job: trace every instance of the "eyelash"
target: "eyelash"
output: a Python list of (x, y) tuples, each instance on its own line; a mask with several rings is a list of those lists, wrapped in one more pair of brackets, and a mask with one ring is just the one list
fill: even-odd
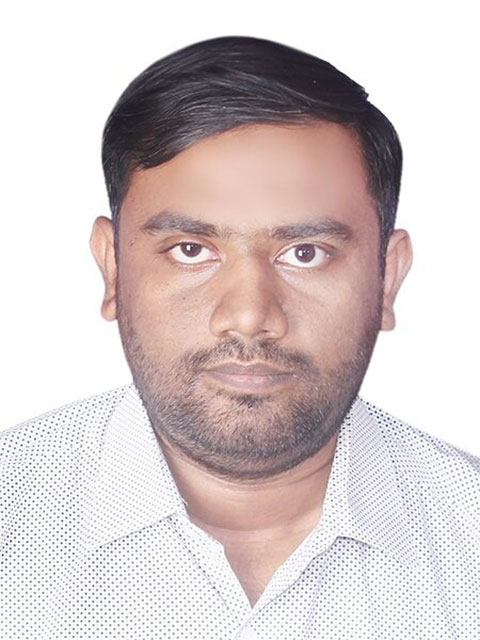
[[(164, 250), (160, 253), (170, 254), (169, 258), (173, 264), (181, 268), (188, 267), (195, 267), (204, 264), (208, 260), (200, 260), (197, 262), (189, 261), (183, 262), (174, 258), (170, 257), (173, 250), (185, 245), (195, 245), (196, 247), (200, 247), (200, 250), (205, 249), (213, 253), (213, 250), (201, 243), (193, 241), (180, 241)], [(326, 248), (314, 243), (299, 243), (284, 249), (281, 253), (276, 256), (275, 261), (280, 257), (283, 256), (290, 251), (303, 247), (312, 247), (316, 250), (323, 252), (324, 256), (322, 263), (329, 261), (334, 256), (334, 251)], [(283, 263), (287, 266), (304, 270), (313, 269), (321, 265), (316, 264), (312, 265), (307, 262), (302, 266)]]

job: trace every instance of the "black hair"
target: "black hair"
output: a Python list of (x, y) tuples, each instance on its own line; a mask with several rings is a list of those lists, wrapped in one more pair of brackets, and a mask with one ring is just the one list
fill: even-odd
[(338, 123), (354, 131), (360, 144), (368, 179), (369, 192), (376, 206), (379, 219), (382, 256), (394, 227), (402, 172), (402, 151), (398, 136), (393, 126), (380, 110), (370, 103), (365, 89), (329, 63), (309, 54), (276, 42), (250, 37), (228, 36), (199, 42), (181, 49), (155, 62), (132, 81), (120, 97), (106, 123), (103, 136), (102, 160), (114, 226), (117, 234), (120, 209), (128, 188), (131, 174), (135, 169), (154, 167), (166, 162), (191, 145), (205, 137), (248, 124), (298, 123), (308, 124), (319, 120)]

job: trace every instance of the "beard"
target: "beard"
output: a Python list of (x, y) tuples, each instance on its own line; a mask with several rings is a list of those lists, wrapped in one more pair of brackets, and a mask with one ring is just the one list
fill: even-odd
[[(186, 352), (175, 362), (147, 352), (123, 308), (118, 295), (118, 324), (124, 351), (137, 389), (159, 442), (165, 442), (213, 474), (230, 479), (245, 480), (265, 479), (286, 471), (316, 454), (338, 431), (358, 393), (370, 360), (380, 327), (380, 304), (367, 323), (353, 355), (327, 369), (320, 369), (309, 355), (297, 351), (284, 349), (274, 342), (262, 340), (248, 346), (238, 337), (223, 338), (212, 348)], [(295, 373), (295, 386), (287, 392), (277, 391), (268, 395), (237, 393), (224, 389), (206, 388), (200, 371), (227, 361), (245, 363), (261, 361)]]

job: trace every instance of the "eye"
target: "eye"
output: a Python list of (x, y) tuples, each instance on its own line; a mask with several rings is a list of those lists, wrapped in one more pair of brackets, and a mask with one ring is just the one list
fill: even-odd
[(199, 264), (214, 259), (215, 255), (212, 251), (203, 245), (192, 242), (181, 242), (170, 248), (168, 251), (172, 259), (183, 264)]
[(325, 262), (330, 257), (327, 251), (316, 245), (312, 244), (301, 244), (290, 248), (278, 256), (277, 261), (286, 265), (302, 268), (313, 268), (318, 266)]

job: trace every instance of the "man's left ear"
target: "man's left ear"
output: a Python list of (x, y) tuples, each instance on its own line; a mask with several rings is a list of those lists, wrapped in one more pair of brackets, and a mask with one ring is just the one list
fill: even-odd
[(392, 330), (395, 326), (394, 302), (398, 292), (404, 280), (410, 269), (413, 258), (413, 252), (410, 237), (407, 231), (400, 229), (396, 229), (392, 234), (389, 241), (386, 256), (383, 293), (383, 305), (381, 330)]

